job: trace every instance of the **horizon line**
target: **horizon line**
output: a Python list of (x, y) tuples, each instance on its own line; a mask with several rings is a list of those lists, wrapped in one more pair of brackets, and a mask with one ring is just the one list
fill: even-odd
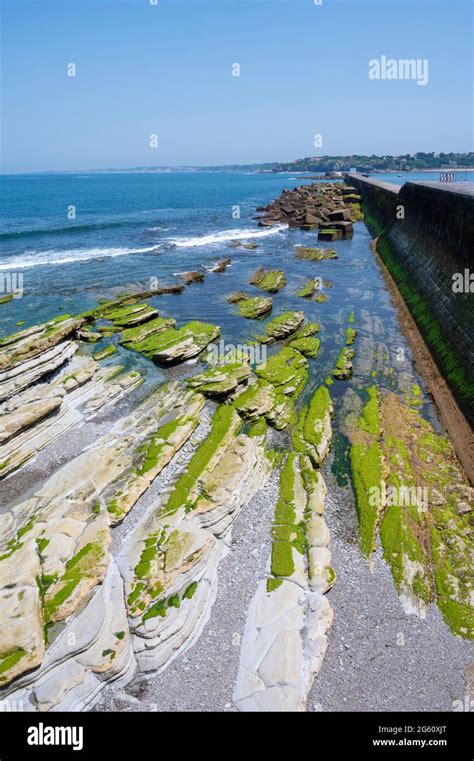
[[(414, 158), (419, 154), (430, 154), (434, 151), (417, 151), (411, 153), (407, 152), (396, 154), (342, 154), (334, 155), (326, 154), (322, 156), (312, 156), (285, 161), (280, 160), (259, 162), (248, 162), (244, 163), (234, 162), (219, 164), (174, 164), (152, 165), (141, 165), (129, 167), (112, 166), (104, 168), (97, 167), (61, 169), (46, 169), (27, 171), (0, 172), (1, 177), (24, 175), (63, 174), (78, 174), (122, 172), (126, 173), (153, 172), (171, 170), (205, 170), (214, 169), (218, 171), (229, 167), (269, 167), (277, 165), (286, 165), (304, 161), (342, 160), (356, 157), (377, 158), (382, 160), (388, 158), (396, 159), (407, 155)], [(446, 155), (463, 156), (474, 156), (474, 151), (438, 151), (438, 156), (441, 152)], [(452, 171), (474, 169), (474, 159), (472, 166), (462, 167), (453, 167)], [(437, 171), (443, 167), (431, 168), (418, 171)], [(301, 173), (315, 171), (315, 170), (300, 170)], [(409, 172), (414, 170), (400, 170)]]

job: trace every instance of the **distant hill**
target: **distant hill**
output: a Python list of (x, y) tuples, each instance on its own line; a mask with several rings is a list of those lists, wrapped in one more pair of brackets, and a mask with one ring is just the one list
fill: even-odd
[(347, 171), (354, 167), (357, 171), (369, 172), (385, 170), (400, 171), (451, 168), (459, 168), (474, 167), (474, 153), (427, 153), (421, 152), (415, 154), (377, 156), (356, 155), (346, 156), (329, 156), (304, 158), (291, 162), (272, 165), (272, 170), (277, 172), (286, 171)]
[(419, 153), (395, 156), (359, 155), (308, 157), (288, 162), (269, 162), (265, 163), (198, 166), (151, 166), (127, 168), (113, 168), (91, 171), (99, 173), (107, 172), (144, 173), (189, 172), (248, 172), (267, 173), (290, 172), (311, 172), (346, 171), (353, 169), (359, 172), (392, 171), (400, 172), (413, 170), (420, 171), (428, 169), (457, 169), (474, 168), (474, 152), (464, 153)]

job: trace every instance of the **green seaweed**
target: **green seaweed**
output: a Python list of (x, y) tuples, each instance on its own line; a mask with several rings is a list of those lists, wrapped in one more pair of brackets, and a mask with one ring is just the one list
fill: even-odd
[(379, 442), (375, 441), (370, 444), (353, 444), (350, 453), (353, 486), (356, 498), (356, 504), (359, 523), (360, 546), (363, 553), (369, 558), (375, 547), (376, 531), (380, 513), (380, 503), (374, 498), (374, 494), (381, 493), (383, 476), (384, 475), (382, 454)]
[(262, 290), (270, 293), (279, 291), (286, 283), (286, 279), (284, 273), (280, 270), (275, 270), (265, 271), (262, 267), (251, 278), (250, 283), (257, 286)]
[(22, 648), (16, 648), (0, 654), (0, 678), (0, 682), (6, 681), (6, 677), (1, 676), (1, 674), (4, 674), (11, 669), (26, 655), (26, 651)]
[(443, 375), (447, 379), (457, 398), (470, 420), (474, 419), (474, 383), (460, 356), (456, 352), (453, 347), (450, 338), (443, 329), (428, 299), (424, 297), (414, 280), (413, 275), (394, 252), (381, 224), (371, 214), (365, 211), (365, 221), (370, 230), (378, 237), (377, 244), (377, 252), (395, 281), (401, 294), (421, 332), (432, 352)]
[(95, 360), (98, 361), (105, 359), (111, 356), (117, 352), (117, 348), (113, 343), (103, 349), (93, 353), (92, 355)]
[(183, 594), (183, 599), (192, 599), (194, 596), (197, 589), (198, 583), (197, 581), (193, 581), (186, 589), (184, 593)]

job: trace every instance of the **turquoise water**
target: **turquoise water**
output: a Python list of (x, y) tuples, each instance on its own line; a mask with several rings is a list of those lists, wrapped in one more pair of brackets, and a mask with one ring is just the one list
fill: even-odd
[[(0, 275), (11, 273), (23, 276), (24, 296), (0, 306), (0, 336), (48, 319), (61, 312), (78, 313), (130, 287), (148, 288), (152, 277), (164, 284), (177, 283), (176, 272), (212, 266), (220, 257), (231, 257), (232, 264), (223, 274), (208, 272), (203, 283), (190, 285), (181, 295), (170, 295), (148, 300), (164, 314), (175, 317), (179, 325), (193, 318), (219, 324), (225, 342), (236, 344), (251, 339), (262, 325), (238, 316), (235, 307), (227, 303), (227, 295), (236, 290), (259, 293), (247, 280), (259, 265), (284, 270), (288, 285), (273, 297), (273, 316), (288, 309), (303, 309), (307, 318), (320, 324), (321, 348), (319, 358), (310, 361), (311, 377), (308, 394), (332, 371), (343, 341), (349, 315), (353, 309), (358, 333), (352, 388), (360, 389), (375, 381), (390, 388), (408, 388), (411, 383), (420, 382), (412, 367), (410, 351), (401, 333), (387, 287), (370, 248), (370, 234), (362, 222), (356, 224), (353, 239), (334, 243), (339, 259), (317, 262), (295, 260), (295, 244), (317, 245), (317, 234), (280, 226), (271, 230), (258, 228), (255, 207), (269, 203), (285, 189), (303, 183), (302, 176), (209, 173), (121, 174), (20, 176), (4, 178), (0, 236)], [(321, 304), (299, 298), (296, 293), (309, 277), (322, 276), (328, 301)], [(336, 400), (349, 390), (349, 384), (337, 381), (331, 389)], [(255, 251), (230, 246), (234, 239), (258, 244)], [(67, 210), (74, 204), (77, 218), (68, 220)], [(150, 373), (159, 372), (146, 360)], [(127, 352), (127, 365), (135, 357)], [(239, 206), (240, 218), (234, 218)]]

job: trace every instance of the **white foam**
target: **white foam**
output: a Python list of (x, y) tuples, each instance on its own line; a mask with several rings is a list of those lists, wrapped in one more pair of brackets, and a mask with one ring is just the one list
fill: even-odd
[(0, 263), (0, 270), (14, 270), (42, 266), (64, 264), (107, 257), (115, 257), (133, 254), (156, 252), (160, 247), (155, 245), (153, 246), (138, 248), (128, 248), (124, 247), (116, 248), (101, 248), (81, 249), (59, 250), (55, 249), (45, 251), (40, 253), (36, 251), (27, 251), (22, 255), (11, 257), (4, 262)]
[(225, 243), (226, 241), (243, 240), (266, 237), (277, 234), (288, 228), (288, 225), (280, 224), (270, 228), (258, 229), (232, 229), (206, 235), (191, 237), (180, 237), (167, 239), (167, 242), (173, 244), (177, 247), (195, 247)]

